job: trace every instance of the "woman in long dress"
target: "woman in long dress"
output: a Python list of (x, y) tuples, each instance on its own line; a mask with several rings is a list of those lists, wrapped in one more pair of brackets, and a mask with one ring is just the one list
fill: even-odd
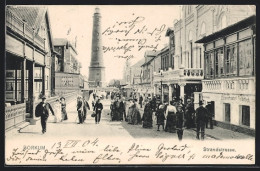
[(54, 105), (54, 111), (55, 117), (54, 122), (57, 123), (62, 121), (61, 110), (61, 106), (60, 101), (61, 100), (57, 99)]
[(64, 97), (61, 97), (60, 100), (61, 100), (60, 104), (61, 104), (62, 120), (67, 120), (68, 118), (66, 110), (66, 102)]
[(136, 125), (141, 124), (141, 117), (140, 112), (137, 106), (137, 104), (135, 100), (131, 100), (130, 103), (127, 116), (128, 120), (128, 123), (131, 124)]
[(167, 120), (166, 121), (166, 126), (165, 130), (166, 132), (175, 133), (176, 131), (176, 108), (177, 107), (173, 106), (173, 102), (172, 100), (168, 106), (167, 105), (166, 116)]
[(142, 117), (143, 124), (143, 128), (151, 128), (154, 126), (152, 125), (153, 119), (152, 121), (153, 109), (151, 103), (151, 101), (149, 101), (146, 105), (145, 104), (144, 113)]

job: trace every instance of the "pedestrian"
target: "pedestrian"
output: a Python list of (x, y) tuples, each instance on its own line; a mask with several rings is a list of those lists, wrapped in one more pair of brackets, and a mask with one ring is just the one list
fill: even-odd
[(153, 125), (153, 118), (152, 120), (153, 110), (151, 104), (151, 98), (149, 98), (146, 105), (145, 104), (144, 112), (142, 118), (143, 124), (143, 128), (151, 128), (153, 127), (152, 123)]
[(61, 105), (62, 117), (62, 122), (64, 120), (68, 120), (68, 118), (66, 110), (66, 102), (64, 97), (61, 97), (60, 100)]
[(83, 124), (83, 119), (84, 111), (83, 107), (84, 109), (84, 104), (83, 100), (81, 96), (78, 97), (77, 105), (78, 117), (79, 121), (78, 124)]
[(139, 99), (140, 108), (142, 108), (143, 98), (144, 97), (140, 96)]
[(141, 124), (141, 115), (138, 107), (137, 106), (137, 99), (132, 99), (130, 105), (128, 112), (128, 123), (131, 124), (136, 125)]
[(207, 105), (204, 107), (208, 110), (208, 114), (206, 124), (206, 128), (208, 128), (208, 124), (210, 124), (210, 129), (213, 129), (213, 120), (212, 119), (213, 115), (211, 102), (207, 102)]
[(84, 97), (83, 99), (83, 104), (84, 102), (83, 111), (83, 123), (86, 119), (87, 113), (87, 110), (90, 110), (90, 107), (86, 99)]
[(119, 97), (115, 97), (115, 99), (113, 103), (113, 114), (112, 121), (118, 121), (119, 119), (120, 112), (119, 109), (120, 111), (120, 106)]
[(62, 112), (60, 100), (58, 99), (56, 99), (56, 102), (54, 104), (54, 109), (55, 117), (54, 121), (55, 123), (63, 121), (62, 120), (62, 116), (61, 112)]
[(201, 139), (204, 140), (205, 131), (205, 127), (207, 119), (208, 113), (207, 109), (203, 107), (203, 102), (201, 101), (199, 101), (199, 106), (196, 110), (196, 128), (197, 128), (196, 130), (197, 134), (196, 138), (199, 139), (200, 139), (200, 132), (201, 134)]
[(195, 126), (194, 121), (195, 123), (194, 118), (194, 116), (195, 112), (194, 107), (191, 101), (191, 99), (187, 99), (187, 104), (185, 108), (185, 118), (186, 122), (185, 125), (187, 129), (193, 128)]
[(113, 115), (114, 109), (114, 100), (111, 100), (110, 109), (111, 122), (112, 120), (113, 122), (113, 119), (114, 115), (113, 117), (114, 113)]
[(50, 111), (53, 113), (51, 114), (55, 116), (55, 114), (50, 104), (46, 102), (46, 97), (44, 94), (42, 97), (42, 102), (41, 102), (36, 106), (36, 110), (35, 113), (41, 117), (41, 121), (42, 131), (43, 135), (46, 131), (46, 128), (47, 122), (49, 115), (49, 111)]
[(162, 104), (160, 105), (159, 106), (159, 107), (156, 112), (155, 115), (157, 119), (155, 120), (157, 120), (157, 124), (158, 128), (157, 131), (160, 131), (160, 126), (162, 126), (163, 131), (164, 129), (165, 116), (164, 111), (164, 105)]
[(172, 100), (169, 105), (168, 104), (165, 114), (166, 112), (166, 125), (165, 130), (166, 132), (175, 133), (176, 131), (176, 108), (177, 107), (173, 106), (174, 102)]
[(124, 97), (122, 97), (120, 103), (120, 108), (119, 106), (120, 110), (119, 108), (120, 112), (120, 121), (123, 121), (123, 118), (127, 119), (126, 118), (126, 110), (125, 112), (126, 108), (125, 106), (126, 106), (124, 99)]
[(184, 117), (183, 105), (182, 107), (182, 105), (178, 105), (177, 107), (176, 118), (176, 127), (178, 138), (181, 142), (183, 135)]
[(99, 124), (101, 118), (101, 114), (103, 109), (103, 105), (100, 100), (101, 99), (97, 99), (97, 101), (94, 107), (94, 110), (96, 114), (95, 116), (95, 120), (96, 124)]

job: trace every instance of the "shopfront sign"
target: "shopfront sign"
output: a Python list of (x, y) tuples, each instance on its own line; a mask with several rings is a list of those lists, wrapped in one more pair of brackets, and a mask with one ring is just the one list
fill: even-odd
[(250, 103), (250, 97), (246, 95), (238, 95), (226, 94), (222, 94), (221, 96), (221, 100), (236, 101), (245, 102), (246, 103)]

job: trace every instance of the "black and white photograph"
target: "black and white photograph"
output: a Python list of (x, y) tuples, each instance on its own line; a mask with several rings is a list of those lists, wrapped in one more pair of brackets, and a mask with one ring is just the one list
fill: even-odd
[(173, 4), (169, 5), (5, 5), (5, 76), (4, 80), (5, 122), (5, 166), (22, 165), (37, 166), (60, 165), (70, 166), (105, 165), (189, 165), (199, 164), (214, 165), (253, 165), (256, 161), (255, 151), (256, 119), (256, 5), (218, 5)]

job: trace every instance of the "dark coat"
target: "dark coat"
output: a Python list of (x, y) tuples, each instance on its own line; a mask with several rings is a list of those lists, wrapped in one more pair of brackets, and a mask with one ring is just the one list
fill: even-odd
[(202, 106), (201, 106), (197, 108), (196, 111), (196, 123), (198, 124), (202, 123), (206, 123), (208, 114), (208, 110)]
[(45, 103), (45, 106), (43, 106), (43, 102), (40, 102), (36, 107), (36, 112), (38, 113), (42, 116), (49, 117), (49, 111), (51, 111), (54, 116), (54, 112), (50, 104), (49, 103)]
[[(96, 103), (94, 107), (94, 111), (97, 113), (100, 112), (100, 114), (103, 109), (103, 107), (102, 103)], [(99, 109), (100, 109), (100, 110), (99, 111)]]

